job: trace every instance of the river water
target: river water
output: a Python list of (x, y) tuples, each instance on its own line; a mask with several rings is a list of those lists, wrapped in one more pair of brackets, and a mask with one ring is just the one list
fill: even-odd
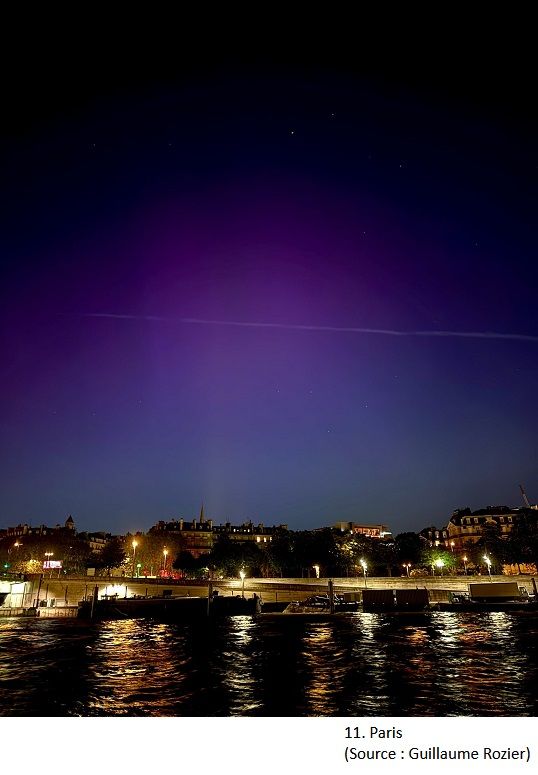
[(91, 624), (77, 620), (0, 619), (0, 716), (267, 716), (538, 716), (538, 614), (431, 612), (414, 616), (359, 613), (320, 622), (294, 617), (236, 617), (193, 624), (165, 624), (147, 620), (110, 621)]

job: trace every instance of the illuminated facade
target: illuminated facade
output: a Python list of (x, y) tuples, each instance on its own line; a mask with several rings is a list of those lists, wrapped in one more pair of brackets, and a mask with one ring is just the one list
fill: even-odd
[[(490, 506), (474, 511), (468, 508), (455, 510), (446, 527), (439, 529), (432, 527), (425, 528), (420, 534), (429, 546), (439, 546), (456, 551), (461, 550), (477, 542), (487, 534), (488, 530), (493, 528), (501, 538), (508, 536), (522, 513), (526, 513), (529, 509), (503, 506)], [(533, 505), (530, 509), (536, 509)]]
[(222, 535), (232, 541), (244, 542), (248, 541), (266, 545), (272, 541), (274, 536), (287, 531), (287, 525), (265, 527), (261, 522), (255, 525), (251, 521), (236, 525), (227, 522), (223, 524), (214, 524), (213, 520), (205, 518), (202, 506), (199, 519), (187, 520), (182, 519), (167, 521), (160, 521), (149, 530), (149, 534), (161, 534), (173, 536), (179, 538), (182, 549), (191, 552), (195, 557), (210, 552), (215, 542)]
[(371, 538), (386, 538), (392, 534), (386, 525), (380, 524), (365, 524), (341, 521), (334, 523), (333, 528), (343, 533), (350, 533), (360, 535)]

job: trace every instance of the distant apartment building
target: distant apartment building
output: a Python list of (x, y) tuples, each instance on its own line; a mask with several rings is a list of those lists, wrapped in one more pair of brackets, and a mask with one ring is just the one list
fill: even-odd
[[(469, 508), (455, 510), (446, 526), (440, 529), (433, 527), (426, 528), (419, 534), (429, 546), (441, 546), (456, 551), (461, 550), (476, 542), (482, 538), (489, 528), (495, 528), (500, 536), (508, 536), (513, 527), (517, 522), (522, 513), (529, 511), (525, 508), (502, 506), (488, 506), (488, 507), (473, 511)], [(534, 505), (530, 509), (537, 509)]]
[(78, 539), (84, 541), (90, 549), (93, 554), (100, 554), (112, 538), (111, 533), (101, 532), (97, 532), (89, 533), (86, 532), (78, 534)]
[(0, 538), (22, 538), (26, 536), (31, 537), (53, 535), (61, 532), (76, 533), (75, 522), (70, 514), (63, 525), (58, 524), (53, 527), (42, 525), (33, 527), (26, 523), (5, 529), (0, 532)]
[(287, 531), (287, 525), (282, 525), (268, 527), (261, 523), (255, 524), (250, 521), (235, 526), (229, 522), (222, 524), (215, 524), (212, 519), (205, 519), (203, 507), (198, 519), (186, 520), (182, 518), (169, 521), (160, 521), (149, 530), (149, 534), (165, 534), (179, 539), (179, 544), (183, 550), (191, 552), (195, 557), (210, 552), (216, 540), (221, 536), (226, 536), (229, 540), (243, 542), (250, 541), (261, 545), (270, 543), (275, 535)]
[(350, 533), (378, 539), (386, 538), (392, 534), (388, 529), (387, 525), (379, 524), (365, 524), (352, 522), (340, 521), (333, 524), (333, 528), (343, 533)]

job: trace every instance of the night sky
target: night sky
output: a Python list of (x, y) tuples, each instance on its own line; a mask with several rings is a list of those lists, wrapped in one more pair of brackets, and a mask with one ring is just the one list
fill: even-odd
[(9, 89), (10, 118), (3, 129), (0, 435), (0, 525), (55, 523), (72, 514), (79, 530), (144, 531), (160, 519), (196, 517), (203, 500), (206, 515), (220, 522), (249, 520), (304, 529), (343, 520), (388, 523), (393, 532), (445, 523), (455, 507), (521, 503), (518, 483), (524, 483), (531, 501), (538, 501), (538, 340), (536, 200), (538, 165), (530, 93), (503, 68), (430, 72), (364, 66), (352, 57), (331, 63), (191, 61), (112, 69), (79, 64), (77, 79), (66, 62), (27, 68)]

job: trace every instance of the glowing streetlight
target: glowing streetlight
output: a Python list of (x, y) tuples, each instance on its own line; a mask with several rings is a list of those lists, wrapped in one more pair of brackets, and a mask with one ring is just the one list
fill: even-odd
[(168, 551), (165, 547), (163, 550), (164, 564), (164, 571), (166, 571), (167, 561)]
[(443, 568), (445, 564), (444, 560), (440, 558), (439, 558), (435, 560), (435, 566), (440, 569), (440, 574), (441, 576), (443, 572)]
[(490, 578), (491, 580), (491, 567), (492, 563), (491, 560), (487, 554), (486, 553), (483, 557), (484, 560), (487, 566), (488, 572)]
[(404, 563), (403, 566), (406, 570), (407, 575), (409, 578), (410, 574), (410, 571), (411, 563)]
[(132, 576), (134, 579), (135, 575), (135, 561), (136, 549), (138, 545), (138, 541), (134, 540), (132, 542), (133, 555), (132, 564)]
[(315, 572), (316, 576), (316, 578), (319, 578), (320, 576), (320, 566), (316, 564), (312, 566)]
[(364, 585), (366, 589), (367, 583), (367, 576), (366, 578), (367, 572), (367, 566), (368, 568), (366, 561), (362, 558), (359, 562), (363, 570), (364, 580)]
[(466, 576), (467, 574), (467, 564), (468, 558), (465, 554), (462, 558), (464, 565), (464, 570)]
[(244, 582), (246, 574), (244, 570), (242, 568), (239, 573), (242, 583), (242, 598), (244, 598)]
[(451, 551), (454, 552), (454, 550), (455, 542), (453, 541), (450, 542)]

